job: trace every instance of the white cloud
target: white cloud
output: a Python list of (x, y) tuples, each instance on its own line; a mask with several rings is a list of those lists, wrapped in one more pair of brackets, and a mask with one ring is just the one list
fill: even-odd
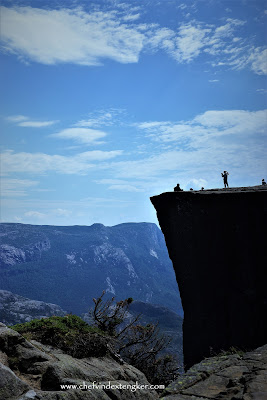
[(156, 121), (153, 121), (149, 122), (145, 122), (136, 124), (136, 126), (137, 126), (142, 129), (153, 129), (155, 128), (164, 126), (169, 125), (169, 122)]
[(74, 128), (68, 128), (61, 131), (57, 133), (49, 135), (49, 136), (61, 139), (66, 139), (73, 140), (79, 143), (86, 144), (101, 144), (105, 142), (101, 141), (98, 140), (103, 138), (107, 135), (105, 132), (98, 130), (87, 128), (82, 128), (76, 127)]
[(128, 182), (124, 180), (119, 179), (115, 179), (111, 178), (112, 179), (100, 179), (95, 181), (96, 183), (101, 184), (115, 185), (120, 184), (127, 184)]
[(95, 182), (99, 184), (103, 184), (108, 185), (108, 189), (113, 190), (117, 190), (127, 192), (143, 192), (144, 190), (142, 183), (140, 187), (140, 182), (134, 181), (136, 182), (132, 182), (128, 180), (116, 179), (110, 178), (112, 179), (104, 179), (96, 180)]
[(7, 175), (13, 172), (40, 173), (45, 173), (50, 171), (54, 171), (58, 173), (69, 174), (86, 174), (90, 169), (95, 168), (97, 164), (93, 164), (93, 162), (99, 162), (111, 159), (121, 155), (122, 151), (121, 150), (107, 151), (90, 151), (76, 154), (72, 156), (52, 155), (41, 153), (24, 153), (26, 152), (16, 153), (10, 150), (2, 153), (1, 157), (2, 159), (2, 173)]
[(38, 181), (29, 180), (25, 179), (21, 180), (22, 179), (8, 179), (4, 178), (2, 179), (1, 180), (1, 196), (4, 197), (8, 197), (12, 196), (13, 197), (17, 197), (26, 196), (27, 194), (27, 189), (31, 187), (38, 185)]
[(219, 82), (219, 80), (217, 79), (212, 79), (214, 80), (210, 80), (208, 81), (212, 83)]
[(24, 216), (29, 217), (34, 217), (40, 219), (42, 219), (46, 217), (46, 214), (38, 212), (39, 211), (29, 211), (25, 213), (24, 212)]
[(28, 118), (28, 117), (21, 115), (16, 115), (12, 116), (6, 117), (6, 121), (7, 119), (8, 121), (16, 123), (27, 120)]
[(116, 124), (118, 124), (120, 115), (125, 113), (125, 110), (116, 108), (110, 108), (112, 109), (105, 110), (101, 110), (97, 112), (90, 114), (87, 119), (84, 119), (77, 122), (74, 126), (81, 127), (94, 127), (105, 126), (109, 126), (113, 125), (116, 120)]
[(66, 209), (58, 208), (54, 210), (51, 211), (56, 215), (59, 216), (67, 217), (71, 215), (72, 213), (72, 211)]
[(231, 37), (233, 34), (237, 26), (240, 26), (245, 25), (246, 22), (241, 20), (233, 19), (229, 19), (231, 18), (227, 19), (227, 23), (216, 28), (214, 33), (214, 37)]
[(130, 14), (123, 17), (123, 20), (126, 21), (134, 21), (140, 18), (140, 13), (136, 13), (138, 14)]
[(266, 133), (267, 110), (263, 110), (252, 112), (247, 111), (243, 110), (227, 110), (223, 111), (208, 111), (198, 116), (191, 122), (196, 123), (208, 128), (216, 128), (220, 129), (220, 134), (253, 134)]
[(127, 184), (116, 184), (109, 186), (109, 188), (107, 189), (113, 190), (117, 190), (127, 192), (141, 192), (144, 190), (139, 188), (138, 188), (135, 186)]
[(264, 50), (260, 48), (256, 48), (252, 54), (250, 56), (248, 60), (251, 64), (251, 67), (252, 69), (255, 73), (260, 75), (267, 74), (267, 49)]
[(25, 127), (40, 128), (45, 127), (53, 125), (59, 121), (33, 121), (29, 120), (27, 121), (20, 122), (16, 125), (23, 127)]
[[(71, 9), (59, 9), (51, 10), (28, 7), (16, 7), (10, 8), (2, 7), (2, 40), (4, 41), (5, 51), (12, 53), (30, 60), (49, 65), (60, 63), (72, 63), (91, 66), (101, 64), (104, 57), (123, 63), (136, 63), (143, 46), (144, 35), (136, 28), (121, 22), (115, 11), (111, 12), (96, 11), (89, 13), (84, 12), (81, 8)], [(128, 18), (137, 19), (136, 15)]]
[(38, 128), (50, 126), (57, 123), (59, 121), (54, 120), (46, 121), (38, 121), (30, 120), (30, 118), (26, 116), (22, 115), (16, 115), (12, 116), (6, 117), (6, 121), (7, 120), (16, 124), (17, 126), (26, 127)]
[(205, 45), (206, 36), (210, 33), (211, 29), (203, 28), (197, 25), (195, 26), (192, 24), (187, 24), (181, 26), (179, 30), (179, 34), (176, 40), (176, 49), (172, 53), (173, 57), (179, 62), (190, 62), (200, 54), (201, 50)]
[(233, 69), (243, 69), (247, 67), (251, 68), (256, 74), (265, 74), (267, 67), (265, 50), (262, 48), (255, 48), (253, 45), (253, 38), (245, 38), (245, 32), (243, 28), (244, 38), (234, 36), (237, 30), (239, 35), (242, 33), (242, 27), (246, 25), (246, 21), (228, 18), (224, 24), (218, 26), (205, 24), (194, 20), (185, 24), (181, 24), (177, 32), (168, 28), (157, 27), (146, 32), (147, 39), (146, 44), (155, 50), (162, 49), (164, 50), (179, 63), (189, 63), (193, 61), (202, 54), (208, 56), (207, 62), (209, 62), (215, 67), (227, 66)]
[(94, 150), (96, 151), (91, 151), (80, 153), (80, 154), (76, 156), (79, 160), (84, 161), (102, 161), (117, 157), (118, 156), (122, 155), (123, 151), (121, 150), (108, 151), (104, 151)]
[(172, 143), (185, 151), (197, 149), (199, 150), (207, 145), (207, 143), (212, 143), (219, 140), (225, 140), (227, 135), (231, 138), (226, 140), (244, 140), (252, 137), (257, 138), (257, 135), (266, 135), (267, 117), (266, 110), (251, 112), (243, 110), (224, 110), (226, 111), (211, 110), (197, 116), (190, 121), (182, 121), (178, 122), (166, 121), (161, 122), (157, 121), (155, 123), (151, 122), (145, 122), (138, 125), (139, 129), (145, 131), (147, 136), (154, 141), (165, 144)]

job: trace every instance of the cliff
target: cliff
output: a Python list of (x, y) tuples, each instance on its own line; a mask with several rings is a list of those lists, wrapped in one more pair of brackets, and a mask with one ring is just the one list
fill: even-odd
[(170, 257), (172, 261), (180, 291), (184, 313), (183, 334), (184, 360), (186, 369), (204, 358), (233, 346), (245, 350), (256, 348), (265, 344), (267, 335), (267, 279), (265, 258), (266, 238), (266, 204), (267, 188), (263, 186), (254, 187), (166, 193), (150, 198), (157, 212), (158, 219), (165, 238)]

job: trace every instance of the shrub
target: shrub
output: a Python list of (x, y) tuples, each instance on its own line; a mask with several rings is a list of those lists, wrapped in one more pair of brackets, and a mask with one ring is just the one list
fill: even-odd
[(54, 316), (49, 318), (35, 319), (29, 322), (22, 324), (18, 324), (10, 327), (20, 333), (28, 339), (34, 339), (43, 343), (60, 349), (76, 358), (80, 358), (94, 356), (103, 356), (108, 352), (107, 348), (108, 338), (97, 328), (90, 326), (79, 317), (75, 315), (68, 315), (64, 317), (58, 317)]

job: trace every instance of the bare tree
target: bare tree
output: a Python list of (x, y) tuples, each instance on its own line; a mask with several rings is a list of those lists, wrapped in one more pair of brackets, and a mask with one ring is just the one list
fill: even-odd
[(144, 372), (151, 383), (161, 383), (168, 384), (178, 376), (178, 362), (171, 354), (160, 355), (163, 351), (170, 343), (172, 339), (161, 333), (158, 324), (154, 325), (152, 324), (142, 325), (138, 322), (142, 314), (139, 314), (127, 323), (126, 321), (129, 315), (129, 307), (133, 300), (129, 298), (122, 301), (116, 302), (114, 297), (103, 302), (105, 291), (102, 294), (98, 299), (93, 299), (95, 306), (91, 312), (95, 325), (100, 329), (115, 338), (115, 345), (116, 351), (122, 359)]
[(101, 296), (97, 299), (93, 299), (95, 306), (91, 312), (95, 325), (101, 330), (116, 338), (123, 336), (125, 332), (129, 329), (129, 327), (136, 323), (140, 316), (140, 314), (138, 315), (121, 329), (117, 328), (126, 320), (128, 313), (129, 307), (133, 300), (132, 298), (128, 298), (119, 302), (115, 302), (115, 297), (111, 297), (113, 298), (103, 301), (103, 296), (105, 295), (105, 291), (103, 291)]

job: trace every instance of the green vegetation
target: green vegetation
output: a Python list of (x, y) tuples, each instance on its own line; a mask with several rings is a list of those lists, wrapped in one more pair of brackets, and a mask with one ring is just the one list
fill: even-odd
[(77, 358), (97, 356), (104, 356), (107, 352), (106, 344), (108, 339), (105, 334), (95, 327), (90, 326), (79, 317), (75, 315), (68, 315), (64, 317), (60, 317), (54, 316), (49, 318), (35, 319), (27, 323), (14, 325), (11, 328), (24, 336), (27, 340), (34, 339), (44, 344), (52, 345), (54, 347), (61, 349), (65, 352)]
[(22, 334), (27, 332), (28, 333), (42, 333), (46, 332), (57, 333), (63, 333), (61, 334), (71, 333), (79, 331), (80, 333), (91, 332), (95, 332), (100, 330), (90, 326), (84, 321), (79, 317), (75, 315), (69, 314), (69, 315), (62, 317), (53, 316), (48, 318), (37, 319), (33, 319), (32, 321), (21, 324), (12, 325), (12, 329)]

